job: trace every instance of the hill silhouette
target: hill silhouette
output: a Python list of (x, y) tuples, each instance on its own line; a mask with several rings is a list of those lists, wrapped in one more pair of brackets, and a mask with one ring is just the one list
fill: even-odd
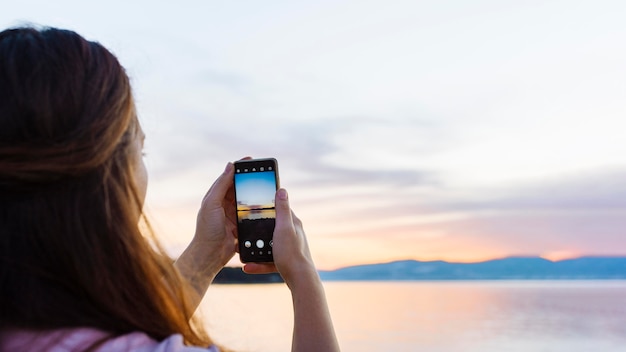
[(387, 263), (353, 266), (330, 271), (320, 271), (321, 279), (328, 281), (358, 281), (413, 280), (591, 280), (626, 279), (626, 257), (584, 257), (553, 262), (539, 257), (510, 257), (506, 258), (474, 263), (454, 263), (442, 261), (418, 261), (412, 260), (398, 261)]

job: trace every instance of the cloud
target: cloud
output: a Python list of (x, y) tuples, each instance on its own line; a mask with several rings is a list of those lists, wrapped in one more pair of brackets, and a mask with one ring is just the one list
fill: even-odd
[(192, 219), (199, 200), (227, 162), (246, 156), (278, 158), (282, 180), (293, 196), (293, 204), (312, 230), (312, 242), (319, 236), (327, 247), (337, 238), (336, 254), (358, 238), (373, 251), (384, 246), (388, 259), (394, 251), (424, 257), (482, 256), (523, 251), (531, 254), (543, 251), (604, 253), (622, 248), (626, 201), (626, 150), (623, 143), (626, 46), (619, 36), (624, 32), (623, 3), (607, 7), (528, 3), (512, 5), (481, 1), (452, 8), (442, 3), (390, 2), (316, 2), (303, 5), (287, 2), (232, 4), (194, 3), (191, 13), (176, 5), (134, 3), (116, 15), (115, 27), (107, 19), (121, 3), (102, 7), (103, 12), (69, 1), (32, 5), (16, 3), (0, 15), (0, 20), (10, 25), (21, 12), (27, 21), (71, 27), (114, 50), (132, 77), (140, 116), (147, 135), (147, 161), (151, 177), (149, 199), (182, 223)]
[(572, 173), (559, 176), (509, 187), (496, 186), (491, 189), (487, 188), (479, 189), (484, 193), (484, 197), (458, 198), (458, 202), (452, 202), (447, 205), (455, 209), (478, 210), (500, 209), (505, 210), (537, 210), (584, 211), (605, 210), (610, 211), (618, 209), (626, 210), (626, 168), (610, 168), (582, 173)]
[[(570, 175), (561, 179), (535, 183), (520, 187), (483, 189), (470, 195), (451, 195), (433, 185), (427, 185), (426, 190), (402, 192), (389, 192), (385, 187), (357, 189), (363, 196), (346, 200), (343, 194), (309, 205), (314, 208), (333, 205), (328, 211), (306, 208), (307, 215), (314, 224), (313, 229), (326, 243), (352, 241), (358, 243), (364, 239), (400, 244), (406, 248), (397, 252), (407, 253), (406, 249), (411, 248), (413, 258), (455, 258), (459, 260), (481, 260), (496, 256), (519, 255), (598, 255), (625, 255), (626, 218), (626, 169), (598, 171), (587, 175)], [(369, 261), (376, 261), (379, 254), (371, 252)]]

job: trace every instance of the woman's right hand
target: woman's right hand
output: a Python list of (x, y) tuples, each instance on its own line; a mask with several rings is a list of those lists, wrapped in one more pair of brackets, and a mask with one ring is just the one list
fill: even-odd
[(322, 283), (314, 265), (303, 228), (301, 222), (290, 209), (288, 197), (286, 190), (280, 188), (276, 193), (275, 201), (276, 209), (276, 222), (273, 240), (273, 248), (274, 264), (247, 263), (244, 267), (244, 271), (251, 273), (279, 272), (292, 292), (292, 296), (294, 312), (294, 324), (292, 350), (300, 352), (326, 351), (330, 352), (339, 351), (339, 345), (335, 334)]
[(253, 274), (274, 272), (278, 271), (290, 288), (300, 280), (308, 280), (315, 279), (319, 280), (314, 263), (311, 256), (302, 223), (293, 212), (290, 207), (287, 191), (281, 188), (276, 193), (275, 199), (276, 215), (276, 223), (273, 238), (273, 251), (274, 263), (247, 263), (244, 267), (245, 272)]

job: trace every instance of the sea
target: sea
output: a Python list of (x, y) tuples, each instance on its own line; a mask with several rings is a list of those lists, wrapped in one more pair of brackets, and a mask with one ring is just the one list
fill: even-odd
[[(545, 351), (589, 352), (594, 351), (626, 351), (626, 281), (547, 281), (447, 281), (425, 282), (421, 281), (401, 282), (325, 282), (324, 287), (341, 349), (346, 352), (389, 351), (474, 352)], [(198, 309), (211, 336), (218, 344), (237, 351), (290, 351), (293, 323), (293, 314), (290, 292), (284, 284), (248, 284), (244, 285), (212, 285)]]

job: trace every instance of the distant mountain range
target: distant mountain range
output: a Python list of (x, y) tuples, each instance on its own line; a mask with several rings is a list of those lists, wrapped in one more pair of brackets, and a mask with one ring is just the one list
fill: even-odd
[(567, 280), (626, 279), (626, 257), (584, 257), (553, 262), (539, 257), (511, 257), (474, 263), (453, 263), (442, 261), (421, 261), (409, 260), (378, 264), (353, 266), (331, 271), (320, 271), (321, 278), (326, 281), (398, 281), (421, 280)]

